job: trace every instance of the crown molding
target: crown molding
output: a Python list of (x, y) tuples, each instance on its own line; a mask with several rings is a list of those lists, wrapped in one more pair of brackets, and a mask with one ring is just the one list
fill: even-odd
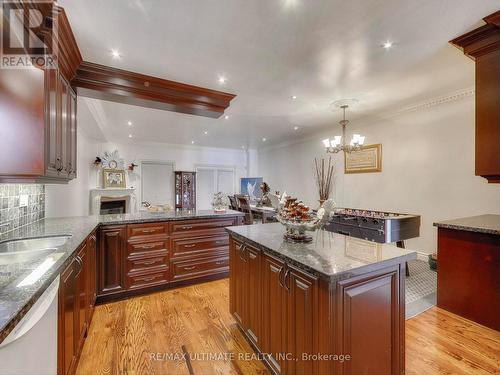
[[(410, 113), (420, 111), (461, 100), (475, 95), (475, 87), (470, 87), (468, 88), (452, 92), (446, 95), (435, 97), (425, 101), (417, 103), (395, 110), (391, 110), (375, 114), (363, 116), (355, 121), (362, 124), (374, 118), (378, 120), (391, 118)], [(316, 139), (327, 136), (332, 131), (323, 126), (322, 128), (307, 136), (302, 138), (283, 142), (265, 147), (259, 148), (259, 151), (265, 151), (280, 148), (287, 147), (298, 144), (307, 142)]]

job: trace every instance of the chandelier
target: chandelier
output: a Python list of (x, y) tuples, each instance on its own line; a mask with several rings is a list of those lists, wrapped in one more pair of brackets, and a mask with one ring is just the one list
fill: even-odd
[(346, 127), (349, 122), (345, 117), (346, 108), (349, 106), (345, 104), (340, 106), (343, 110), (343, 119), (339, 123), (342, 127), (342, 136), (336, 136), (332, 139), (325, 139), (322, 141), (326, 149), (326, 153), (337, 153), (341, 151), (348, 153), (353, 151), (357, 151), (361, 149), (364, 142), (365, 137), (358, 134), (354, 134), (349, 144), (346, 144)]

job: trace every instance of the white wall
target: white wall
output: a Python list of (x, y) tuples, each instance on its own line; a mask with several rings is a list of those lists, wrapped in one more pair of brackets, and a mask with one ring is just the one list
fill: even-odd
[(69, 182), (68, 185), (46, 185), (45, 190), (46, 203), (45, 208), (45, 217), (86, 216), (89, 214), (89, 189), (95, 186), (95, 170), (91, 165), (97, 154), (97, 143), (90, 138), (88, 136), (82, 128), (78, 127), (77, 140), (77, 178)]
[[(357, 130), (366, 136), (367, 144), (382, 143), (382, 173), (343, 174), (343, 160), (340, 154), (335, 156), (337, 168), (335, 200), (339, 206), (419, 214), (422, 218), (420, 237), (407, 242), (407, 247), (429, 254), (436, 250), (436, 229), (431, 225), (434, 221), (488, 213), (500, 213), (500, 184), (488, 184), (484, 178), (474, 176), (474, 98), (471, 96), (460, 100), (427, 107), (423, 106), (416, 110), (399, 114), (385, 119), (365, 119), (361, 122), (352, 121), (350, 132)], [(314, 207), (318, 199), (313, 177), (313, 160), (315, 156), (325, 156), (320, 139), (340, 133), (340, 128), (332, 127), (331, 131), (322, 136), (298, 144), (261, 151), (259, 157), (260, 174), (270, 183), (272, 189), (284, 190), (302, 199)]]

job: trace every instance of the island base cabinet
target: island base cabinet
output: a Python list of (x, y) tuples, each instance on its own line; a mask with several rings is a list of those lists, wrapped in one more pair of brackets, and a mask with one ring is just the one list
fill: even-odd
[[(257, 351), (263, 354), (264, 361), (274, 374), (298, 374), (387, 375), (404, 374), (405, 365), (404, 336), (405, 312), (405, 261), (389, 266), (385, 265), (366, 273), (337, 279), (326, 279), (320, 278), (272, 255), (263, 250), (259, 250), (239, 239), (230, 238), (230, 311), (247, 339)], [(251, 259), (260, 259), (252, 265)], [(254, 332), (258, 333), (255, 340)]]
[(98, 262), (99, 278), (99, 295), (106, 295), (119, 293), (125, 290), (124, 264), (125, 262), (126, 235), (126, 226), (112, 226), (100, 229), (100, 241)]
[(393, 375), (404, 373), (404, 322), (405, 311), (404, 300), (404, 281), (405, 269), (400, 265), (382, 271), (341, 281), (337, 285), (337, 319), (336, 353), (350, 354), (350, 360), (337, 363), (338, 373), (349, 375), (365, 374), (370, 375), (384, 374)]

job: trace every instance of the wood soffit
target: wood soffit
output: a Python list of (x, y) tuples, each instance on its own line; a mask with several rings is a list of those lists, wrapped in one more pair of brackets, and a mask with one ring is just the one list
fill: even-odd
[(172, 81), (84, 61), (79, 65), (76, 75), (71, 84), (76, 88), (79, 95), (122, 103), (142, 106), (214, 118), (220, 117), (236, 95)]
[(500, 10), (482, 19), (486, 24), (460, 36), (450, 41), (451, 44), (461, 49), (464, 53), (464, 54), (473, 59), (477, 57), (485, 54), (500, 48)]

